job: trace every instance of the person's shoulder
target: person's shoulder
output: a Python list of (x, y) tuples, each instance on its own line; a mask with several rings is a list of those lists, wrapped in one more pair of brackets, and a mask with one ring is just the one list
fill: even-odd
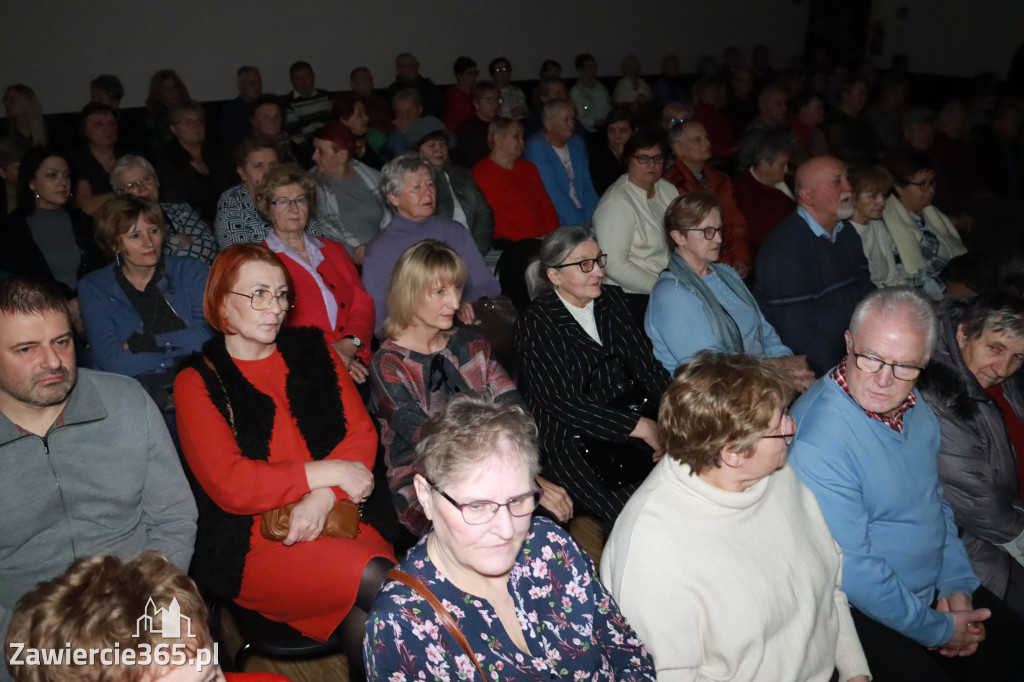
[(761, 252), (781, 257), (786, 255), (788, 247), (795, 243), (804, 242), (809, 242), (814, 235), (806, 221), (795, 209), (781, 221), (767, 236), (761, 248)]
[(208, 275), (209, 269), (204, 263), (193, 257), (187, 256), (164, 256), (163, 260), (166, 271), (173, 278), (177, 276), (196, 277), (200, 276), (204, 278)]
[[(146, 393), (141, 384), (134, 378), (121, 374), (84, 368), (77, 368), (79, 384), (91, 386), (105, 403), (112, 400), (127, 402), (138, 402), (138, 395)], [(138, 403), (140, 408), (143, 403)]]
[(83, 287), (87, 289), (92, 288), (104, 288), (115, 282), (114, 271), (116, 263), (110, 263), (102, 267), (89, 273), (82, 278), (79, 283), (79, 292), (81, 293)]
[(521, 320), (537, 323), (545, 323), (552, 320), (552, 310), (554, 305), (561, 305), (553, 288), (546, 288), (544, 291), (537, 295), (526, 309), (520, 316)]

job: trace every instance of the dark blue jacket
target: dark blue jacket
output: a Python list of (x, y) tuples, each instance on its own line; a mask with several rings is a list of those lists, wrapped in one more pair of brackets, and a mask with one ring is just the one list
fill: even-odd
[(115, 278), (115, 264), (111, 264), (90, 274), (80, 282), (78, 298), (87, 338), (99, 369), (131, 376), (162, 372), (172, 369), (176, 359), (197, 351), (214, 332), (203, 317), (203, 297), (208, 271), (204, 264), (193, 258), (167, 256), (163, 258), (164, 274), (157, 286), (167, 302), (186, 325), (185, 329), (157, 334), (156, 340), (162, 351), (134, 353), (122, 346), (134, 332), (143, 333), (143, 324), (140, 316)]

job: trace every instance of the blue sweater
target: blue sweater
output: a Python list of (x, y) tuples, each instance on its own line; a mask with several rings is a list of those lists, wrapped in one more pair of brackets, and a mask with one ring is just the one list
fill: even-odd
[[(699, 299), (669, 271), (663, 271), (652, 290), (645, 318), (645, 330), (652, 343), (655, 356), (671, 374), (679, 364), (688, 363), (700, 351), (704, 349), (721, 352), (726, 350), (714, 333)], [(736, 323), (742, 336), (744, 352), (755, 356), (772, 358), (792, 354), (789, 348), (784, 345), (771, 325), (766, 321), (758, 308), (750, 306), (738, 298), (718, 274), (713, 272), (702, 279)], [(739, 286), (745, 286), (738, 274), (728, 266), (722, 266)], [(761, 339), (758, 334), (758, 324), (761, 328)]]
[(599, 200), (591, 178), (587, 151), (583, 139), (578, 135), (573, 135), (566, 144), (575, 176), (574, 183), (577, 197), (583, 207), (577, 208), (570, 198), (568, 174), (558, 155), (552, 146), (546, 141), (544, 131), (530, 137), (525, 146), (524, 158), (537, 166), (544, 186), (557, 212), (560, 225), (573, 225), (590, 226)]
[(803, 482), (814, 492), (833, 535), (843, 551), (843, 587), (852, 605), (868, 616), (928, 647), (948, 643), (954, 630), (952, 615), (929, 608), (937, 590), (939, 598), (958, 592), (972, 594), (980, 584), (973, 573), (948, 504), (944, 502), (938, 478), (937, 456), (940, 440), (939, 426), (929, 407), (921, 399), (905, 413), (903, 434), (871, 418), (839, 385), (826, 376), (818, 380), (792, 407), (798, 434), (789, 451), (789, 462)]
[(208, 271), (205, 265), (194, 258), (166, 256), (163, 260), (166, 275), (157, 283), (161, 294), (186, 325), (185, 329), (155, 335), (156, 340), (162, 351), (133, 353), (122, 346), (132, 333), (144, 331), (142, 320), (115, 278), (113, 263), (88, 275), (80, 282), (78, 296), (87, 338), (99, 369), (129, 376), (161, 372), (173, 368), (176, 358), (196, 352), (213, 333), (203, 316), (203, 297)]
[(777, 226), (769, 235), (758, 253), (755, 270), (756, 283), (754, 293), (765, 317), (778, 333), (782, 341), (794, 354), (806, 356), (809, 366), (819, 377), (839, 361), (845, 352), (844, 335), (856, 304), (874, 288), (859, 235), (848, 223), (840, 232), (835, 243), (824, 237), (816, 236), (800, 213), (794, 212)]

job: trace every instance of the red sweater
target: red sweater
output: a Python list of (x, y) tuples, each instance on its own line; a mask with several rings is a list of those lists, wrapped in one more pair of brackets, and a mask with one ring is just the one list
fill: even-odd
[(314, 279), (303, 267), (285, 254), (279, 254), (293, 280), (296, 300), (286, 319), (286, 326), (314, 326), (323, 330), (329, 343), (333, 343), (346, 336), (353, 335), (359, 338), (363, 344), (357, 355), (367, 365), (372, 354), (370, 348), (375, 318), (374, 302), (363, 286), (356, 268), (344, 248), (338, 243), (322, 238), (315, 238), (325, 246), (321, 251), (325, 259), (316, 270), (338, 303), (337, 324), (331, 328), (321, 292)]
[(757, 252), (767, 236), (781, 221), (796, 209), (796, 203), (780, 190), (758, 182), (748, 170), (737, 175), (733, 185), (735, 201), (743, 215), (748, 218), (748, 240), (752, 258), (756, 260)]
[(727, 175), (705, 164), (704, 169), (708, 187), (703, 187), (682, 160), (678, 160), (667, 169), (663, 177), (677, 187), (681, 193), (697, 191), (707, 191), (715, 195), (722, 207), (723, 233), (723, 251), (719, 262), (730, 265), (742, 262), (752, 267), (753, 262), (748, 241), (748, 223), (738, 206), (734, 197), (732, 184)]
[(515, 241), (543, 236), (559, 227), (558, 215), (548, 196), (535, 165), (523, 159), (517, 159), (512, 170), (501, 168), (490, 157), (486, 157), (473, 167), (472, 174), (494, 213), (495, 225), (495, 238)]

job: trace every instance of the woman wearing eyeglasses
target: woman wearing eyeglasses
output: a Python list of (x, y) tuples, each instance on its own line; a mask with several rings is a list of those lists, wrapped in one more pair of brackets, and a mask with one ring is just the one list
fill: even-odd
[(794, 356), (762, 314), (754, 298), (736, 271), (729, 266), (717, 263), (723, 241), (721, 209), (716, 196), (705, 192), (692, 192), (681, 195), (671, 202), (665, 216), (663, 238), (674, 247), (666, 271), (661, 274), (652, 291), (645, 319), (645, 329), (653, 345), (655, 355), (669, 373), (689, 361), (701, 350), (741, 353), (767, 358), (766, 363), (784, 371), (799, 391), (805, 390), (815, 379), (803, 356)]
[(655, 679), (651, 658), (599, 579), (592, 563), (563, 528), (543, 518), (530, 516), (544, 497), (534, 481), (539, 468), (536, 425), (520, 406), (462, 394), (452, 399), (443, 414), (426, 425), (415, 453), (415, 493), (434, 529), (409, 552), (398, 568), (419, 581), (449, 614), (466, 641), (462, 647), (421, 592), (393, 579), (384, 584), (366, 624), (366, 673), (373, 680), (418, 679), (426, 668), (432, 679), (501, 680), (562, 679), (635, 682)]
[(157, 202), (162, 210), (167, 232), (163, 245), (165, 256), (190, 256), (210, 265), (217, 254), (217, 244), (214, 236), (195, 210), (188, 203), (161, 201), (160, 186), (155, 169), (145, 157), (128, 154), (118, 159), (110, 173), (110, 183), (117, 195), (128, 195)]
[(270, 169), (256, 188), (255, 200), (258, 208), (272, 228), (264, 243), (281, 258), (294, 284), (295, 305), (286, 322), (286, 326), (311, 326), (319, 328), (325, 335), (333, 350), (341, 358), (353, 380), (360, 384), (366, 382), (374, 320), (374, 302), (364, 288), (354, 265), (342, 244), (320, 237), (313, 237), (307, 231), (310, 216), (315, 212), (317, 196), (316, 188), (311, 178), (297, 164), (287, 164)]
[[(458, 393), (487, 391), (499, 402), (520, 403), (519, 393), (506, 371), (492, 356), (489, 343), (471, 327), (453, 324), (467, 276), (465, 264), (452, 248), (438, 240), (423, 240), (407, 248), (398, 259), (388, 286), (388, 317), (384, 323), (385, 340), (374, 355), (370, 367), (370, 378), (373, 412), (379, 423), (387, 467), (387, 475), (399, 521), (417, 537), (428, 531), (430, 522), (424, 515), (413, 487), (413, 451), (425, 421), (443, 411), (445, 405)], [(572, 516), (572, 502), (562, 489), (539, 479), (548, 493), (545, 506), (561, 521), (566, 521)]]
[[(320, 330), (304, 327), (281, 329), (295, 299), (289, 273), (279, 257), (262, 244), (234, 244), (221, 251), (211, 269), (203, 299), (204, 317), (218, 333), (205, 344), (193, 365), (177, 375), (174, 394), (179, 434), (200, 512), (192, 574), (205, 595), (228, 599), (322, 641), (339, 632), (354, 681), (362, 678), (362, 639), (367, 611), (395, 556), (375, 528), (362, 521), (355, 539), (322, 536), (328, 514), (340, 499), (363, 503), (373, 489), (372, 469), (377, 447), (376, 431), (342, 359), (328, 347)], [(261, 535), (261, 513), (297, 502), (291, 511), (288, 534), (281, 543)]]
[(641, 325), (651, 289), (668, 261), (669, 251), (663, 236), (663, 218), (668, 205), (678, 194), (678, 190), (662, 177), (666, 152), (662, 140), (652, 132), (640, 131), (629, 138), (623, 148), (621, 157), (626, 167), (626, 173), (610, 186), (602, 198), (594, 215), (594, 227), (596, 235), (608, 257), (608, 283), (620, 286), (627, 295), (634, 320)]
[(905, 284), (920, 290), (934, 301), (942, 300), (947, 284), (944, 271), (953, 259), (967, 253), (956, 227), (944, 213), (932, 205), (935, 196), (936, 182), (934, 162), (925, 154), (913, 150), (890, 155), (884, 163), (894, 179), (893, 191), (886, 203), (882, 218), (896, 246), (896, 262), (901, 264), (906, 278)]
[(541, 244), (539, 259), (531, 265), (526, 275), (532, 289), (540, 292), (517, 323), (516, 347), (521, 363), (520, 386), (538, 423), (546, 475), (567, 489), (576, 504), (594, 512), (610, 525), (643, 476), (629, 481), (611, 481), (581, 447), (581, 438), (592, 438), (619, 446), (636, 439), (647, 445), (636, 467), (645, 471), (660, 457), (663, 450), (655, 421), (618, 403), (628, 395), (656, 406), (669, 377), (654, 357), (650, 342), (631, 318), (626, 300), (617, 288), (601, 286), (607, 258), (590, 231), (578, 226), (565, 226), (548, 235)]
[(751, 682), (763, 680), (868, 682), (868, 668), (841, 584), (841, 555), (812, 492), (785, 466), (788, 446), (797, 430), (785, 407), (795, 394), (788, 378), (756, 358), (703, 351), (673, 379), (660, 406), (658, 423), (667, 454), (632, 497), (614, 527), (602, 555), (601, 574), (623, 612), (652, 653), (660, 680), (729, 680)]

